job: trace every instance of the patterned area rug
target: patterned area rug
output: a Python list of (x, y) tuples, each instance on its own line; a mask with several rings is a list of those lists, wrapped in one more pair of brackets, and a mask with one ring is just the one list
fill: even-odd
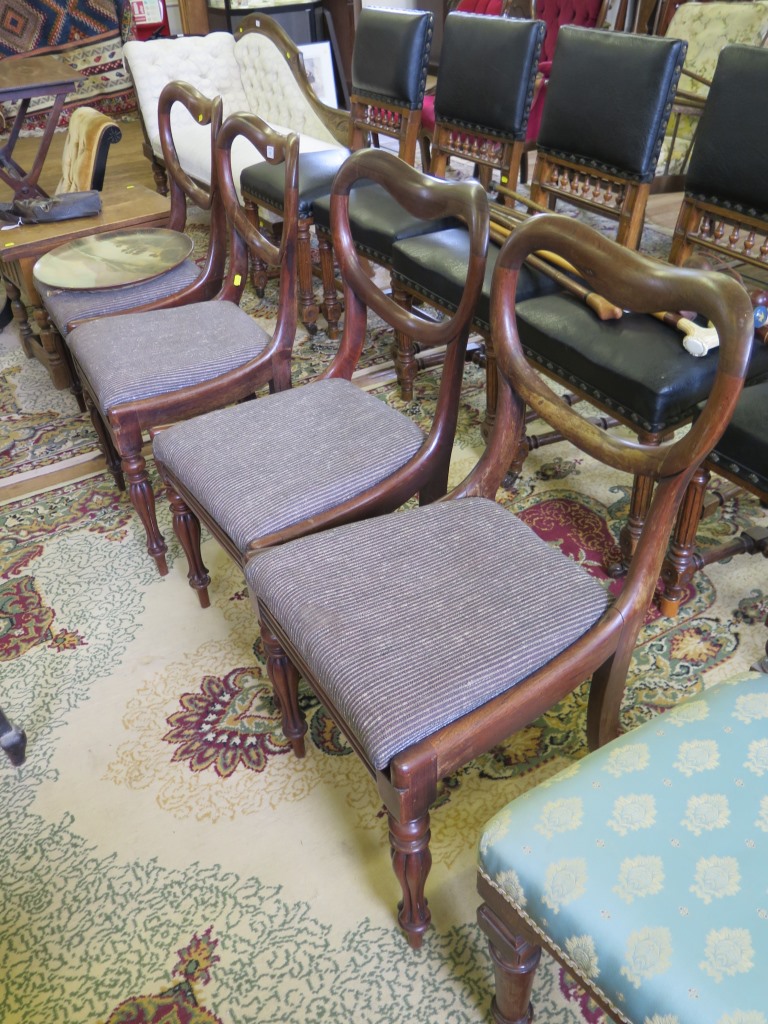
[[(212, 577), (212, 608), (202, 612), (187, 584), (185, 561), (172, 537), (166, 501), (159, 497), (161, 527), (170, 541), (170, 576), (159, 579), (129, 505), (104, 473), (1, 505), (0, 661), (3, 677), (0, 704), (29, 734), (28, 760), (19, 770), (0, 762), (0, 843), (4, 892), (0, 920), (0, 1019), (6, 1024), (54, 1020), (63, 1024), (319, 1022), (470, 1024), (489, 1020), (492, 968), (475, 919), (474, 848), (484, 822), (507, 801), (584, 754), (585, 687), (522, 732), (444, 781), (432, 822), (434, 866), (428, 884), (434, 924), (420, 953), (410, 951), (394, 925), (397, 886), (389, 862), (386, 822), (370, 779), (322, 707), (306, 691), (301, 698), (310, 723), (307, 758), (297, 762), (284, 741), (266, 675), (262, 645), (240, 573), (210, 539), (203, 549)], [(762, 561), (743, 558), (699, 574), (677, 621), (649, 615), (631, 669), (623, 720), (628, 728), (716, 680), (745, 670), (763, 651), (767, 602)], [(561, 445), (533, 453), (516, 488), (500, 498), (552, 544), (562, 545), (608, 586), (602, 567), (627, 510), (629, 483)], [(561, 969), (547, 960), (538, 973), (534, 995), (538, 1019), (553, 1024), (597, 1024), (602, 1015)], [(451, 477), (460, 480), (480, 450), (483, 375), (468, 365)], [(767, 518), (756, 501), (731, 501), (707, 526), (705, 540), (714, 541)], [(423, 422), (435, 401), (437, 371), (419, 374), (414, 401), (405, 406), (390, 387), (376, 393)], [(300, 348), (300, 366), (322, 364), (330, 345), (321, 333)], [(377, 327), (374, 350), (379, 358), (386, 339)]]
[[(58, 55), (81, 75), (75, 90), (68, 95), (59, 123), (61, 129), (68, 124), (72, 110), (81, 105), (90, 105), (111, 116), (121, 115), (137, 108), (131, 79), (123, 63), (119, 15), (114, 0), (0, 0), (0, 57), (23, 56), (45, 53)], [(32, 100), (22, 134), (30, 134), (42, 130), (53, 99), (44, 96)], [(7, 120), (11, 121), (18, 104), (2, 104), (1, 109)]]

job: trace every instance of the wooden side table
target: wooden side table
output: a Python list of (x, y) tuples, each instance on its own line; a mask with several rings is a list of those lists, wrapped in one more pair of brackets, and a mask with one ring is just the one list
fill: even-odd
[[(0, 273), (5, 283), (14, 316), (20, 331), (23, 350), (28, 358), (35, 357), (46, 367), (55, 387), (60, 390), (67, 389), (71, 382), (68, 364), (56, 332), (51, 330), (42, 301), (35, 287), (32, 273), (35, 262), (49, 251), (76, 238), (115, 230), (148, 226), (166, 226), (170, 210), (170, 200), (143, 186), (106, 186), (102, 193), (102, 211), (98, 216), (38, 225), (27, 225), (0, 232)], [(33, 331), (32, 318), (41, 324), (42, 329), (39, 335)]]
[[(71, 92), (80, 74), (62, 60), (50, 55), (41, 55), (17, 59), (13, 57), (0, 61), (0, 102), (21, 101), (7, 141), (0, 149), (0, 179), (14, 191), (14, 198), (19, 199), (47, 195), (37, 184), (67, 93)], [(29, 171), (25, 171), (13, 158), (13, 152), (25, 119), (31, 100), (40, 96), (54, 96), (54, 102), (49, 112), (34, 161)]]

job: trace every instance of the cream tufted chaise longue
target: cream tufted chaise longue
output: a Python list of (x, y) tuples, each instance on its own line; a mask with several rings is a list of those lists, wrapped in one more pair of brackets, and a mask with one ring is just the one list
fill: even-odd
[[(276, 22), (267, 16), (253, 15), (243, 22), (234, 36), (221, 31), (202, 36), (127, 42), (124, 51), (135, 85), (145, 136), (145, 152), (151, 161), (159, 192), (168, 191), (162, 159), (157, 116), (158, 100), (163, 87), (172, 80), (182, 80), (196, 87), (207, 97), (222, 96), (224, 117), (237, 112), (254, 112), (278, 131), (299, 133), (301, 152), (322, 151), (346, 146), (349, 135), (349, 114), (326, 105), (317, 98), (306, 76), (300, 51)], [(194, 178), (204, 184), (210, 184), (210, 143), (203, 140), (205, 128), (197, 125), (187, 112), (180, 108), (172, 114), (173, 133), (182, 167)], [(243, 138), (237, 140), (232, 152), (233, 177), (238, 188), (242, 169), (263, 160), (254, 147)]]

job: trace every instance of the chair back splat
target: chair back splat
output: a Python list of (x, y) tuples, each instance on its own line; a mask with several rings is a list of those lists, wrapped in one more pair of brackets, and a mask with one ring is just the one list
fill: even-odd
[[(390, 512), (415, 495), (423, 505), (445, 494), (471, 317), (484, 276), (489, 226), (487, 197), (478, 182), (444, 183), (419, 173), (388, 151), (364, 150), (350, 156), (334, 180), (332, 198), (335, 241), (349, 312), (337, 353), (320, 377), (294, 388), (170, 427), (157, 435), (154, 447), (156, 461), (166, 482), (174, 516), (174, 526), (188, 556), (190, 584), (205, 607), (210, 578), (200, 555), (200, 521), (241, 567), (254, 552), (349, 521)], [(465, 296), (457, 311), (440, 323), (430, 322), (401, 307), (368, 277), (352, 241), (348, 219), (349, 197), (356, 183), (365, 178), (392, 193), (413, 216), (449, 216), (466, 226), (471, 245), (464, 266)], [(368, 307), (396, 331), (412, 333), (425, 350), (448, 347), (434, 417), (426, 436), (412, 419), (360, 388), (351, 380), (365, 343)], [(286, 731), (296, 750), (303, 750), (303, 729)]]
[[(439, 780), (500, 743), (592, 676), (587, 728), (593, 746), (618, 732), (618, 712), (636, 636), (651, 599), (673, 517), (695, 465), (715, 441), (740, 392), (751, 342), (751, 314), (747, 297), (736, 282), (716, 273), (701, 274), (665, 266), (629, 251), (569, 218), (543, 215), (518, 228), (499, 253), (493, 280), (492, 326), (501, 380), (498, 416), (487, 447), (476, 467), (447, 498), (427, 506), (350, 524), (258, 553), (246, 566), (246, 577), (259, 611), (270, 674), (288, 737), (299, 739), (307, 729), (297, 699), (299, 672), (322, 702), (374, 778), (388, 812), (393, 868), (403, 891), (398, 918), (412, 946), (419, 946), (431, 919), (424, 890), (430, 866), (429, 808), (437, 797)], [(559, 252), (615, 304), (648, 313), (664, 307), (696, 309), (715, 322), (724, 342), (711, 398), (701, 418), (684, 438), (660, 447), (605, 436), (550, 390), (526, 361), (514, 323), (516, 279), (526, 255), (539, 250)], [(544, 542), (517, 517), (493, 501), (523, 427), (526, 404), (592, 456), (627, 474), (641, 473), (658, 482), (653, 509), (624, 589), (612, 605), (605, 587), (584, 568)], [(337, 231), (337, 241), (348, 245), (345, 228)], [(334, 200), (343, 209), (345, 186)]]

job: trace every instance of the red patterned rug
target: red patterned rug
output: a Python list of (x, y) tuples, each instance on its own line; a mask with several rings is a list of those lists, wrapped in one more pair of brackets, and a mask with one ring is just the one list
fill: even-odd
[[(114, 0), (0, 0), (0, 57), (28, 56), (43, 53), (59, 55), (82, 76), (75, 89), (68, 97), (58, 127), (65, 127), (73, 110), (80, 105), (90, 105), (113, 117), (136, 109), (136, 101), (131, 80), (123, 63), (119, 13)], [(33, 100), (23, 133), (41, 130), (52, 101), (48, 96)], [(12, 120), (16, 104), (2, 105), (2, 112), (8, 121)]]

